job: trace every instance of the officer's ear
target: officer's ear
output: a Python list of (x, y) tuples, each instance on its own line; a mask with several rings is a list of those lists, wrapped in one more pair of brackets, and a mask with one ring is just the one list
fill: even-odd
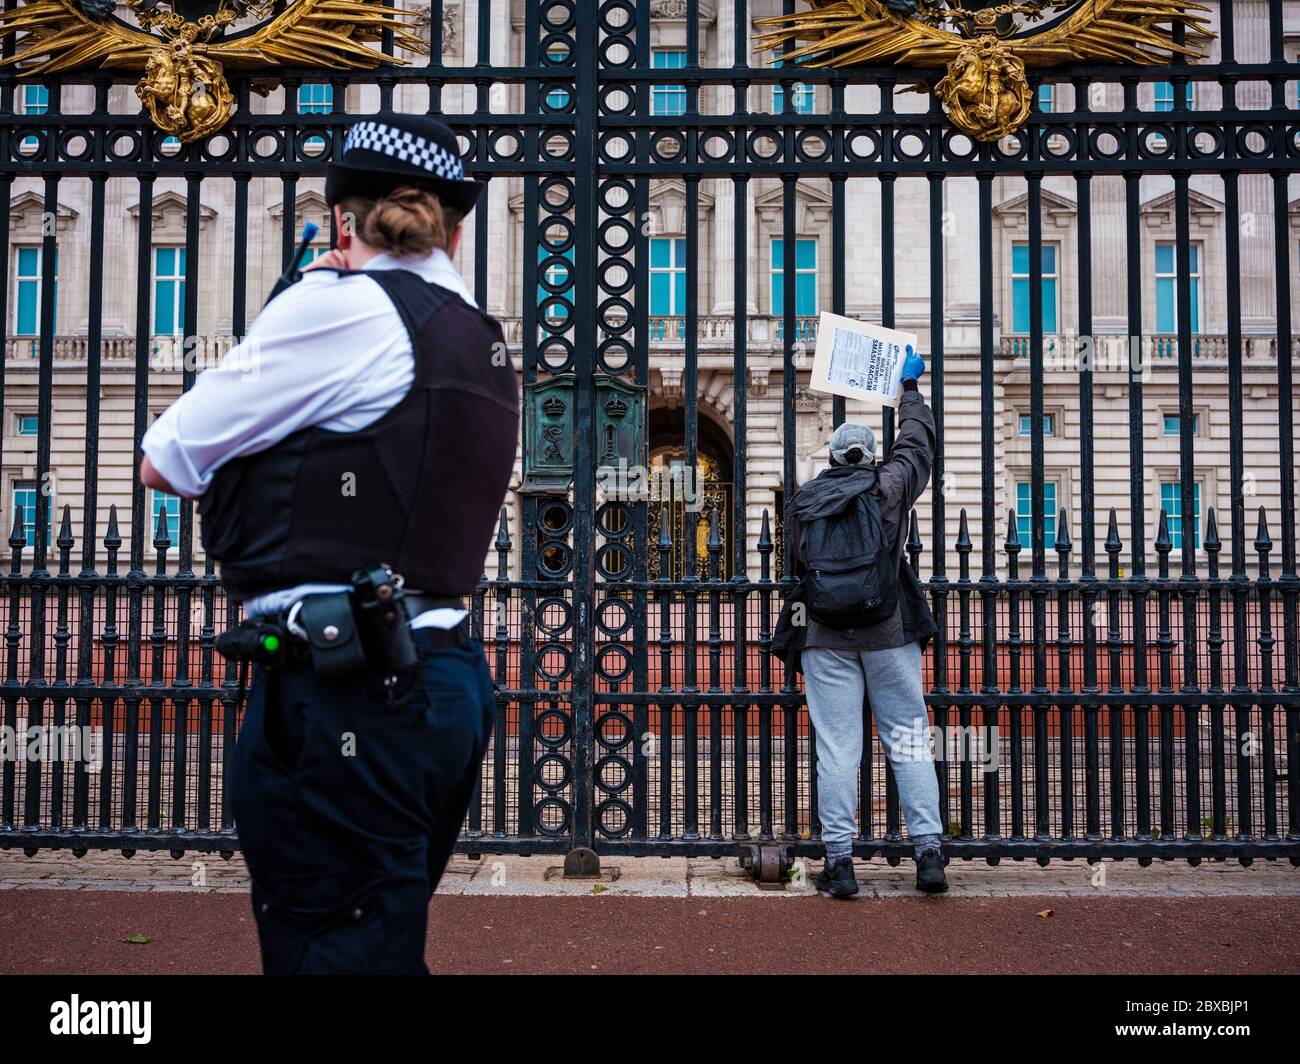
[(457, 226), (451, 235), (448, 244), (447, 251), (448, 257), (454, 257), (460, 245), (463, 234), (464, 226), (462, 224)]
[(345, 217), (341, 204), (335, 203), (332, 208), (334, 218), (338, 249), (346, 251), (351, 247), (355, 223), (351, 217)]

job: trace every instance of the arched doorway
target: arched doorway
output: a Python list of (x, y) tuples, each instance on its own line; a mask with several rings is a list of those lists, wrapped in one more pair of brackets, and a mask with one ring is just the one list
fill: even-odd
[[(660, 408), (649, 411), (649, 447), (652, 484), (673, 485), (671, 497), (657, 491), (649, 504), (648, 522), (649, 570), (651, 579), (683, 580), (686, 536), (693, 532), (695, 539), (695, 572), (702, 581), (710, 576), (708, 544), (711, 513), (717, 513), (722, 548), (717, 567), (717, 578), (729, 579), (732, 574), (732, 547), (733, 451), (726, 430), (705, 415), (698, 418), (696, 474), (694, 480), (697, 501), (692, 506), (678, 487), (691, 484), (689, 478), (670, 476), (675, 467), (679, 472), (686, 458), (684, 409)], [(661, 573), (660, 552), (656, 549), (663, 519), (668, 519), (672, 545), (668, 573)]]

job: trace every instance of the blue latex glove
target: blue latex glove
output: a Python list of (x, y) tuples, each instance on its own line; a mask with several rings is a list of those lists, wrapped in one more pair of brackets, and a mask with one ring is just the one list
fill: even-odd
[(925, 361), (919, 354), (915, 352), (911, 345), (907, 345), (907, 354), (904, 364), (902, 377), (903, 381), (911, 380), (918, 381), (925, 371), (926, 367)]

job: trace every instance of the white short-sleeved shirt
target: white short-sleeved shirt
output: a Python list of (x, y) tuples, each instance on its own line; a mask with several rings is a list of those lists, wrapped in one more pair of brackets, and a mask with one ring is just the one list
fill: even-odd
[[(406, 394), (414, 381), (414, 352), (405, 326), (385, 291), (364, 276), (341, 276), (330, 270), (307, 270), (300, 281), (277, 296), (250, 325), (246, 336), (214, 367), (198, 375), (192, 388), (160, 415), (143, 437), (142, 449), (157, 470), (182, 496), (198, 497), (206, 491), (219, 467), (231, 460), (265, 450), (297, 431), (313, 426), (342, 431), (360, 430), (387, 412)], [(364, 270), (404, 268), (452, 291), (472, 305), (476, 304), (448, 255), (438, 248), (425, 259), (399, 258), (383, 252), (365, 263)], [(314, 584), (288, 588), (249, 600), (244, 609), (249, 616), (278, 611), (307, 593), (340, 590), (342, 585)], [(445, 609), (423, 612), (412, 626), (451, 628), (465, 616), (465, 610)]]

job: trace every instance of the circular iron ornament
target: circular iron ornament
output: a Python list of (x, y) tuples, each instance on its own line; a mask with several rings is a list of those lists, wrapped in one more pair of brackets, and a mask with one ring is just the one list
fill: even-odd
[[(568, 834), (571, 817), (571, 805), (559, 798), (552, 795), (542, 799), (535, 804), (533, 810), (533, 816), (535, 827), (540, 834), (550, 837), (562, 836)], [(547, 811), (553, 809), (558, 811), (559, 823), (552, 825), (547, 824)]]
[[(627, 632), (632, 625), (634, 618), (630, 605), (622, 599), (616, 598), (609, 598), (602, 602), (596, 612), (596, 624), (602, 633), (612, 638), (616, 638)], [(620, 610), (623, 616), (621, 622), (616, 624), (610, 621), (606, 614)]]
[[(205, 161), (216, 162), (236, 162), (239, 156), (239, 146), (238, 137), (224, 133), (217, 133), (201, 142), (200, 149), (200, 154)], [(225, 144), (224, 150), (218, 148), (217, 144)], [(332, 138), (326, 138), (330, 143), (332, 148)]]
[[(614, 257), (606, 258), (598, 267), (599, 282), (601, 287), (613, 296), (621, 296), (635, 287), (636, 279), (627, 260), (616, 253)], [(623, 328), (629, 327), (632, 319), (632, 308), (630, 303), (622, 299), (615, 300), (611, 299), (601, 304), (602, 311), (609, 306), (620, 305), (627, 309), (626, 323)], [(621, 269), (625, 275), (622, 283), (610, 280), (610, 274)]]
[[(636, 230), (632, 223), (622, 217), (609, 217), (598, 226), (598, 236), (602, 249), (614, 255), (625, 256), (633, 249), (636, 236)], [(620, 234), (624, 238), (622, 243), (615, 245), (610, 237), (614, 234)]]
[[(562, 681), (572, 674), (572, 653), (568, 647), (558, 642), (550, 641), (536, 648), (535, 655), (534, 669), (537, 674), (548, 680), (555, 681)], [(557, 655), (563, 663), (558, 671), (546, 668), (546, 658), (552, 654)]]
[[(1092, 158), (1104, 160), (1109, 159), (1122, 159), (1125, 154), (1126, 139), (1123, 127), (1112, 125), (1094, 126), (1088, 133), (1089, 152)], [(1103, 147), (1101, 138), (1108, 135), (1114, 143), (1114, 147), (1108, 150)]]
[(295, 132), (293, 144), (295, 161), (308, 162), (315, 164), (325, 162), (330, 158), (332, 150), (332, 139), (326, 136), (318, 129), (309, 128)]
[[(611, 751), (615, 751), (629, 744), (634, 736), (632, 720), (623, 712), (615, 710), (604, 714), (597, 723), (595, 731), (597, 740), (602, 747)], [(611, 725), (615, 725), (622, 731), (617, 736), (611, 736), (607, 733)]]
[(633, 349), (629, 343), (621, 339), (612, 338), (603, 342), (597, 349), (597, 356), (600, 367), (611, 374), (619, 375), (629, 368), (634, 356)]
[[(636, 11), (634, 0), (606, 0), (600, 5), (599, 16), (600, 27), (609, 35), (625, 36), (634, 28)], [(616, 24), (611, 17), (616, 13), (621, 13), (623, 20), (621, 24)]]
[[(612, 795), (621, 793), (631, 785), (632, 779), (629, 764), (626, 759), (615, 754), (608, 754), (598, 759), (593, 767), (593, 773), (597, 786), (602, 790)], [(617, 770), (621, 778), (612, 781), (607, 778), (607, 774)]]
[[(602, 182), (599, 194), (601, 210), (608, 214), (614, 215), (626, 213), (631, 210), (635, 195), (635, 189), (633, 183), (625, 178), (620, 177), (606, 180)], [(613, 192), (620, 193), (623, 198), (621, 203), (614, 202), (611, 198)]]
[(553, 161), (564, 162), (573, 162), (576, 158), (576, 143), (574, 135), (567, 129), (551, 127), (544, 131), (539, 151), (547, 158)]
[[(630, 163), (636, 138), (629, 131), (621, 130), (611, 130), (598, 139), (598, 149), (601, 160), (613, 163)], [(612, 151), (611, 148), (620, 148)]]
[[(650, 150), (652, 161), (661, 162), (680, 162), (684, 160), (686, 153), (686, 139), (683, 133), (672, 131), (661, 130), (655, 132), (650, 145)], [(672, 151), (665, 151), (664, 144), (672, 147)]]
[[(139, 161), (144, 138), (140, 132), (133, 130), (123, 130), (108, 134), (105, 139), (105, 155), (111, 161)], [(122, 141), (127, 142), (128, 146), (125, 150), (120, 147)]]
[[(751, 132), (746, 139), (746, 161), (770, 163), (783, 161), (783, 148), (781, 140), (777, 137), (775, 131), (763, 128)], [(765, 152), (759, 149), (760, 142), (770, 142), (773, 149), (769, 152)]]
[[(891, 139), (894, 156), (911, 161), (918, 161), (926, 159), (930, 153), (929, 131), (926, 127), (910, 126), (904, 126), (894, 132)], [(905, 146), (912, 137), (920, 144), (919, 149), (909, 151)]]
[[(534, 780), (538, 787), (552, 794), (564, 789), (570, 784), (572, 777), (572, 768), (569, 759), (554, 753), (542, 755), (534, 764)], [(546, 780), (546, 769), (551, 766), (557, 766), (558, 770), (554, 780)]]
[[(572, 735), (572, 717), (560, 709), (546, 709), (535, 717), (534, 722), (535, 740), (546, 749), (557, 750), (568, 744)], [(558, 724), (558, 731), (551, 735), (547, 735), (547, 725)]]
[[(872, 129), (859, 127), (845, 131), (843, 141), (846, 160), (855, 161), (875, 161), (879, 159), (881, 152), (881, 137), (878, 131)], [(870, 150), (863, 150), (856, 145), (860, 140), (865, 141), (870, 145)]]
[[(568, 0), (543, 0), (542, 9), (539, 21), (543, 27), (549, 31), (560, 33), (564, 33), (572, 31), (576, 23), (576, 5)], [(564, 16), (560, 20), (549, 17), (551, 13), (557, 10)]]
[[(84, 161), (93, 157), (94, 143), (92, 138), (82, 131), (68, 131), (60, 135), (57, 145), (57, 151), (61, 159), (65, 161)], [(80, 141), (82, 145), (81, 151), (73, 151), (71, 147), (73, 141)]]
[[(539, 186), (539, 201), (548, 212), (552, 212), (557, 215), (561, 215), (572, 207), (576, 198), (575, 186), (571, 179), (555, 176), (543, 180)], [(557, 191), (563, 195), (558, 199), (552, 198), (553, 193)]]
[[(261, 129), (250, 141), (249, 147), (250, 153), (255, 159), (262, 161), (282, 161), (285, 144), (283, 135), (279, 131), (268, 129)], [(161, 146), (168, 138), (166, 134), (155, 131), (153, 137), (155, 150)], [(260, 146), (270, 141), (272, 148), (267, 151), (259, 150)]]
[[(602, 835), (612, 838), (619, 838), (629, 833), (632, 827), (632, 811), (630, 805), (622, 799), (610, 797), (598, 804), (595, 809), (595, 816), (598, 829)], [(609, 823), (609, 815), (615, 811), (623, 817), (622, 826), (617, 828), (611, 827)]]
[(1010, 160), (1018, 160), (1027, 158), (1029, 145), (1028, 138), (1022, 131), (1010, 134), (990, 144), (992, 154), (998, 158)]
[[(562, 293), (572, 288), (574, 284), (574, 264), (568, 259), (562, 255), (553, 255), (539, 259), (538, 270), (538, 285), (546, 291), (556, 294)], [(564, 273), (563, 279), (551, 280), (549, 276), (552, 271), (562, 269)]]
[[(702, 133), (697, 143), (699, 153), (705, 158), (711, 161), (718, 162), (732, 161), (735, 150), (735, 138), (729, 130), (710, 130)], [(721, 150), (715, 150), (711, 147), (716, 143), (721, 144)]]
[[(1270, 156), (1272, 151), (1272, 129), (1268, 126), (1253, 125), (1240, 127), (1236, 133), (1237, 152), (1239, 156), (1250, 158), (1266, 158)], [(1257, 135), (1261, 142), (1261, 147), (1257, 148), (1250, 147), (1250, 138)]]
[(573, 564), (572, 551), (568, 544), (560, 541), (542, 543), (537, 556), (537, 564), (539, 575), (545, 579), (561, 579), (567, 576), (572, 569)]
[[(569, 82), (545, 82), (539, 89), (539, 95), (543, 112), (547, 114), (572, 114), (576, 112), (576, 104)], [(565, 94), (565, 101), (563, 105), (557, 105), (551, 102), (554, 95), (561, 92)]]
[[(566, 337), (555, 335), (550, 335), (539, 349), (538, 355), (540, 364), (550, 373), (556, 374), (565, 372), (573, 368), (575, 354), (572, 343)], [(559, 357), (554, 357), (552, 352), (559, 352)]]
[[(1206, 124), (1198, 124), (1188, 128), (1187, 148), (1188, 156), (1195, 158), (1217, 158), (1222, 155), (1225, 144), (1223, 133), (1219, 127)], [(1201, 147), (1202, 138), (1210, 138), (1210, 147)]]
[(573, 66), (574, 42), (572, 35), (559, 31), (553, 31), (543, 35), (538, 44), (538, 54), (544, 57), (543, 64), (552, 67)]
[[(628, 37), (620, 35), (604, 37), (599, 47), (599, 55), (602, 67), (615, 71), (628, 68), (635, 63), (636, 55)], [(622, 49), (622, 58), (616, 57), (615, 49)]]
[[(539, 246), (545, 249), (552, 256), (564, 254), (575, 246), (576, 238), (571, 220), (563, 216), (558, 216), (553, 218), (548, 218), (539, 224)], [(554, 239), (549, 235), (556, 230), (562, 231), (563, 235), (561, 239)]]
[[(633, 327), (634, 315), (634, 308), (629, 301), (618, 296), (614, 296), (599, 303), (599, 308), (601, 328), (614, 335), (620, 335), (627, 332)], [(627, 267), (626, 261), (616, 258), (610, 261)], [(621, 314), (610, 314), (611, 311), (621, 311)]]
[[(832, 158), (834, 147), (833, 137), (828, 131), (820, 129), (806, 129), (796, 134), (795, 141), (795, 156), (798, 161), (814, 163), (826, 161)], [(821, 143), (821, 151), (811, 151), (808, 147), (809, 142), (816, 137)]]
[(607, 580), (618, 581), (629, 579), (631, 571), (631, 553), (625, 546), (616, 543), (602, 545), (596, 552), (595, 565), (598, 573)]
[[(539, 301), (538, 306), (539, 318), (545, 323), (542, 327), (548, 331), (553, 333), (569, 327), (566, 323), (570, 320), (574, 310), (574, 304), (567, 298), (558, 294)], [(547, 287), (546, 282), (539, 280), (539, 287)]]
[[(533, 612), (533, 623), (536, 629), (551, 637), (562, 635), (572, 627), (573, 620), (572, 605), (568, 600), (554, 596), (550, 596), (539, 601), (535, 606)], [(550, 609), (558, 609), (563, 615), (563, 620), (552, 624), (546, 620), (547, 614)]]
[(1138, 135), (1138, 157), (1144, 159), (1167, 159), (1175, 156), (1174, 128), (1167, 125), (1151, 125), (1143, 128)]
[(605, 116), (630, 117), (635, 114), (636, 101), (635, 92), (630, 84), (621, 84), (618, 83), (602, 87), (600, 98), (601, 110)]
[[(941, 135), (941, 152), (944, 160), (967, 160), (973, 158), (977, 153), (978, 149), (975, 141), (968, 135), (957, 129), (945, 129)], [(965, 150), (959, 150), (958, 143), (965, 143)]]
[[(494, 161), (519, 161), (523, 156), (525, 148), (523, 137), (515, 130), (496, 130), (489, 134), (488, 143), (489, 158)], [(502, 149), (501, 144), (508, 139), (513, 141), (514, 147), (509, 151)]]
[(1075, 157), (1078, 146), (1078, 137), (1075, 131), (1068, 127), (1060, 126), (1044, 132), (1040, 145), (1040, 152), (1045, 156), (1056, 159), (1067, 160)]
[[(596, 671), (602, 679), (612, 683), (621, 681), (631, 674), (633, 666), (633, 658), (627, 647), (619, 643), (605, 645), (596, 654)], [(622, 661), (622, 668), (612, 671), (606, 664), (606, 659), (619, 656)]]
[[(632, 516), (631, 509), (625, 502), (609, 502), (600, 506), (596, 512), (597, 527), (601, 535), (609, 539), (620, 540), (628, 538), (632, 531)], [(613, 523), (616, 518), (620, 527), (614, 527)]]

